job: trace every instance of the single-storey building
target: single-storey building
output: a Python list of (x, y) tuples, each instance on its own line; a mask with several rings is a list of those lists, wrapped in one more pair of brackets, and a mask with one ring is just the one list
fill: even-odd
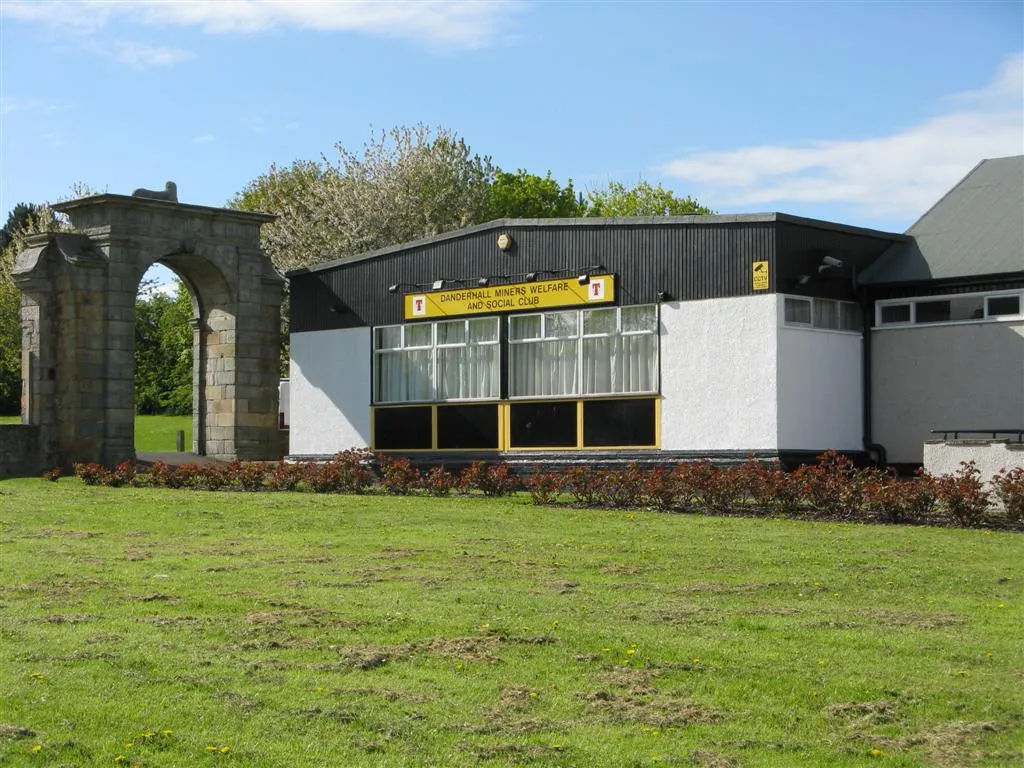
[(323, 458), (353, 446), (414, 456), (422, 461), (607, 459), (664, 462), (701, 457), (738, 461), (748, 454), (797, 463), (830, 448), (909, 465), (921, 463), (922, 443), (934, 428), (1024, 429), (1024, 157), (984, 161), (903, 235), (776, 213), (642, 218), (503, 220), (291, 272), (290, 457)]

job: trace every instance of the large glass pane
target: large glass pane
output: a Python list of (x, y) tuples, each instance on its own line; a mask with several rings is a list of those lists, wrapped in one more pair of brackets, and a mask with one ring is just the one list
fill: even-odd
[(437, 441), (439, 449), (498, 449), (498, 404), (491, 405), (473, 405), (439, 406), (437, 410)]
[(587, 447), (632, 446), (653, 446), (656, 441), (656, 409), (654, 400), (646, 399), (628, 399), (626, 400), (597, 400), (584, 403), (583, 419), (584, 427), (583, 444)]
[(810, 299), (785, 298), (784, 311), (785, 323), (790, 324), (811, 325), (811, 304)]
[(500, 348), (494, 344), (463, 347), (445, 347), (437, 349), (438, 383), (437, 398), (443, 400), (464, 399), (487, 399), (499, 397), (500, 391)]
[(970, 297), (955, 298), (950, 300), (950, 321), (959, 321), (975, 319), (980, 319), (984, 317), (984, 301), (982, 296), (974, 296)]
[(405, 326), (405, 341), (404, 345), (406, 348), (423, 347), (428, 347), (432, 345), (432, 324), (427, 323), (421, 324), (413, 324)]
[(940, 301), (924, 301), (916, 303), (916, 323), (922, 323), (945, 322), (950, 320), (950, 300), (942, 300)]
[(651, 332), (657, 330), (657, 315), (656, 308), (651, 305), (622, 307), (621, 311), (622, 315), (622, 333)]
[(578, 442), (577, 417), (577, 402), (555, 402), (541, 403), (513, 403), (510, 407), (510, 445), (514, 448), (547, 447), (576, 447)]
[(374, 410), (374, 449), (390, 450), (403, 450), (431, 449), (432, 422), (431, 405), (405, 408), (379, 408)]
[(840, 328), (845, 331), (861, 331), (863, 326), (861, 311), (859, 306), (852, 303), (844, 302), (840, 304)]
[(1020, 308), (1020, 295), (1014, 295), (1010, 296), (1000, 296), (987, 298), (987, 313), (989, 317), (998, 316), (1017, 315), (1021, 313)]
[(437, 345), (461, 344), (466, 342), (466, 325), (465, 321), (453, 321), (439, 322), (437, 325)]
[(598, 335), (615, 333), (617, 329), (616, 308), (607, 308), (605, 309), (591, 310), (583, 312), (583, 333), (586, 335)]
[(375, 354), (376, 364), (375, 381), (377, 402), (401, 402), (430, 400), (433, 396), (431, 369), (431, 349), (424, 350), (387, 352)]
[(515, 316), (509, 318), (509, 335), (511, 340), (535, 339), (540, 338), (542, 323), (540, 315), (527, 315), (525, 316)]
[(509, 345), (509, 391), (511, 397), (540, 397), (578, 393), (577, 339), (567, 339)]
[(911, 314), (911, 309), (909, 304), (899, 304), (895, 305), (881, 306), (880, 317), (881, 324), (889, 324), (906, 323), (910, 322)]
[(396, 349), (401, 347), (401, 326), (392, 326), (378, 327), (376, 330), (375, 349)]
[(469, 339), (470, 343), (478, 343), (497, 342), (499, 339), (499, 319), (495, 317), (493, 318), (476, 319), (469, 321)]
[(549, 339), (554, 338), (568, 338), (578, 336), (578, 314), (575, 310), (566, 312), (550, 313), (544, 314), (545, 322), (544, 337)]
[(813, 304), (814, 314), (813, 324), (815, 328), (835, 330), (839, 328), (839, 302), (831, 300), (820, 299), (816, 299)]

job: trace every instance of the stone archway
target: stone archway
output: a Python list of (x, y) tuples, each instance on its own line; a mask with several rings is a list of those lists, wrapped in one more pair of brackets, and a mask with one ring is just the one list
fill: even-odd
[(193, 386), (193, 453), (219, 458), (252, 460), (278, 458), (278, 369), (281, 301), (284, 281), (259, 246), (259, 229), (273, 216), (177, 203), (174, 199), (104, 194), (66, 202), (53, 207), (69, 216), (74, 232), (36, 235), (16, 260), (13, 277), (22, 291), (22, 422), (38, 426), (40, 460), (47, 467), (86, 461), (112, 465), (134, 457), (134, 308), (139, 281), (151, 265), (159, 261), (174, 270), (188, 285), (193, 299), (194, 359)]

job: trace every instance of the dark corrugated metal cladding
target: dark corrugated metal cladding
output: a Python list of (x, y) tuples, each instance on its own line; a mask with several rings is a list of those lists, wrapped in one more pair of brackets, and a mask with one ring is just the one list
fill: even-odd
[[(557, 276), (568, 276), (601, 265), (603, 271), (616, 273), (619, 304), (655, 303), (658, 292), (667, 292), (674, 300), (693, 300), (752, 295), (752, 263), (765, 260), (774, 268), (776, 235), (774, 221), (695, 224), (589, 226), (585, 223), (568, 223), (563, 226), (516, 226), (471, 232), (464, 237), (455, 237), (291, 277), (291, 332), (398, 323), (403, 320), (403, 294), (439, 279), (460, 280), (471, 288), (480, 277), (490, 277), (493, 283), (522, 281), (527, 272), (558, 270)], [(515, 244), (507, 253), (497, 249), (496, 238), (502, 231), (511, 235)], [(386, 288), (394, 283), (405, 284), (393, 295)], [(773, 277), (769, 290), (777, 290)]]
[[(856, 276), (873, 264), (893, 242), (891, 238), (875, 237), (823, 228), (785, 223), (779, 223), (777, 231), (777, 266), (775, 272), (777, 292), (856, 301)], [(843, 261), (843, 266), (819, 269), (826, 255)], [(804, 284), (798, 283), (801, 274), (809, 278)]]

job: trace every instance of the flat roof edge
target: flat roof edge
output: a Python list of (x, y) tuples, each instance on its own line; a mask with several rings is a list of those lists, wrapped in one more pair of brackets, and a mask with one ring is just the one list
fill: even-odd
[(533, 228), (587, 227), (592, 228), (615, 227), (657, 227), (687, 225), (709, 226), (742, 223), (785, 223), (884, 239), (900, 242), (910, 239), (905, 234), (882, 231), (774, 212), (757, 213), (636, 217), (585, 217), (563, 218), (499, 219), (465, 228), (366, 252), (353, 257), (321, 262), (311, 266), (290, 270), (285, 273), (286, 277), (328, 270), (349, 264), (361, 262), (415, 248), (422, 247), (487, 231), (513, 227)]

